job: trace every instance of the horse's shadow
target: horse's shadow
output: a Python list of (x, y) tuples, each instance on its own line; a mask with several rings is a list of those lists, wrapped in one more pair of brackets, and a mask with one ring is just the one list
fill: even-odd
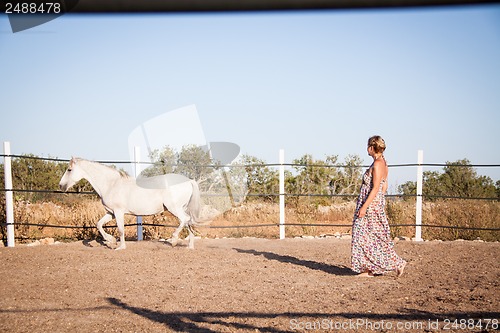
[(275, 333), (284, 333), (289, 331), (272, 328), (261, 327), (245, 323), (240, 323), (228, 320), (228, 318), (235, 317), (264, 319), (269, 318), (275, 318), (276, 314), (252, 313), (228, 312), (217, 313), (219, 312), (175, 312), (171, 313), (151, 310), (146, 308), (132, 306), (116, 298), (107, 298), (108, 303), (155, 322), (160, 323), (165, 325), (167, 329), (178, 332), (214, 333), (219, 331), (209, 327), (212, 326), (222, 326), (232, 330), (257, 331)]
[(300, 259), (292, 256), (286, 255), (282, 255), (270, 252), (232, 248), (240, 253), (251, 254), (257, 256), (262, 256), (269, 260), (273, 260), (278, 261), (282, 263), (288, 263), (300, 266), (306, 267), (313, 270), (319, 270), (329, 274), (337, 275), (342, 276), (352, 276), (357, 274), (348, 267), (344, 265), (334, 265), (308, 260)]
[(104, 238), (100, 237), (96, 237), (98, 238), (87, 240), (83, 240), (82, 243), (85, 247), (96, 248), (102, 248), (102, 247), (110, 249), (116, 249), (118, 246), (118, 242), (107, 242)]
[(103, 238), (97, 238), (95, 239), (87, 239), (82, 241), (82, 244), (86, 247), (92, 247), (90, 248), (97, 247), (104, 247), (113, 248), (106, 244)]

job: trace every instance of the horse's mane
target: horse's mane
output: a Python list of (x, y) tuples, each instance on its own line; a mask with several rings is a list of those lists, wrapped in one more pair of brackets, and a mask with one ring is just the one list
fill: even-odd
[(130, 178), (130, 175), (125, 171), (120, 169), (120, 170), (117, 171), (119, 172), (121, 177), (124, 178)]
[(82, 158), (75, 158), (75, 160), (80, 161), (85, 161), (90, 163), (94, 165), (99, 165), (105, 167), (111, 171), (116, 172), (123, 178), (130, 178), (130, 176), (126, 171), (119, 169), (115, 168), (117, 167), (107, 165), (94, 161), (87, 160)]

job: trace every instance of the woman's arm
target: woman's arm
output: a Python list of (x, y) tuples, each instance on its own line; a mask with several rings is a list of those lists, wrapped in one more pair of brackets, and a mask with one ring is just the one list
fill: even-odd
[(376, 196), (379, 190), (385, 166), (384, 162), (381, 160), (375, 160), (374, 164), (372, 168), (372, 182), (373, 186), (365, 202), (362, 206), (358, 212), (358, 217), (363, 218), (366, 214), (367, 209), (373, 200)]

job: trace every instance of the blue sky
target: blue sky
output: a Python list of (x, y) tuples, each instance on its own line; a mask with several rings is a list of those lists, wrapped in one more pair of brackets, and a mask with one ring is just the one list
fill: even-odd
[[(73, 155), (95, 160), (129, 160), (128, 135), (141, 123), (175, 109), (195, 104), (207, 141), (228, 141), (238, 144), (243, 152), (272, 163), (277, 163), (279, 149), (284, 148), (287, 163), (308, 153), (321, 160), (328, 155), (338, 155), (342, 161), (348, 154), (357, 154), (370, 164), (365, 148), (367, 138), (374, 134), (381, 134), (387, 141), (386, 157), (391, 164), (416, 163), (418, 149), (424, 150), (424, 163), (441, 163), (467, 158), (474, 164), (500, 164), (500, 5), (394, 10), (324, 11), (230, 14), (66, 15), (37, 27), (13, 34), (6, 15), (0, 15), (0, 141), (11, 141), (13, 154), (31, 153), (42, 156), (68, 158)], [(391, 172), (394, 186), (415, 178), (415, 168), (393, 168)], [(480, 168), (477, 172), (500, 180), (500, 168)]]

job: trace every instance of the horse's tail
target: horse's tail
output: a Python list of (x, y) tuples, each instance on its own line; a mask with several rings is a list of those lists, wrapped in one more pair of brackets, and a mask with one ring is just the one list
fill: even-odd
[(189, 202), (187, 208), (187, 213), (191, 216), (190, 224), (195, 225), (193, 226), (199, 225), (203, 225), (211, 222), (211, 220), (200, 219), (201, 200), (199, 188), (198, 184), (195, 180), (191, 180), (192, 190), (192, 194)]

